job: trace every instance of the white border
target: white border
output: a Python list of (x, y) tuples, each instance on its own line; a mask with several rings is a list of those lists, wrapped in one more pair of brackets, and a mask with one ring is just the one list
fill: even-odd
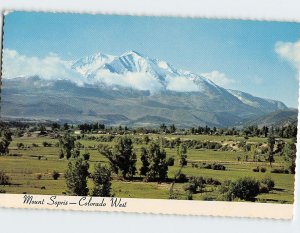
[[(27, 225), (29, 232), (60, 232), (72, 230), (72, 232), (84, 232), (88, 229), (95, 230), (100, 227), (105, 230), (112, 230), (112, 232), (119, 232), (128, 230), (134, 223), (135, 227), (130, 229), (131, 232), (196, 232), (200, 231), (219, 232), (263, 232), (265, 233), (270, 232), (274, 233), (281, 232), (298, 232), (300, 228), (300, 207), (299, 203), (300, 185), (300, 165), (296, 167), (295, 205), (295, 213), (293, 222), (262, 220), (253, 219), (225, 218), (212, 218), (202, 217), (192, 218), (153, 216), (149, 215), (119, 214), (83, 214), (72, 212), (72, 215), (57, 211), (53, 212), (5, 209), (0, 209), (0, 216), (1, 228), (6, 232), (22, 232)], [(47, 11), (95, 13), (99, 12), (142, 15), (144, 14), (151, 15), (165, 15), (222, 18), (235, 18), (284, 21), (300, 21), (300, 13), (299, 15), (300, 4), (300, 0), (188, 0), (161, 0), (157, 1), (143, 0), (78, 0), (74, 1), (66, 0), (54, 0), (50, 1), (36, 0), (0, 0), (0, 10), (9, 9), (24, 10)], [(298, 152), (297, 164), (300, 164), (300, 157)], [(60, 226), (59, 230), (56, 226)]]

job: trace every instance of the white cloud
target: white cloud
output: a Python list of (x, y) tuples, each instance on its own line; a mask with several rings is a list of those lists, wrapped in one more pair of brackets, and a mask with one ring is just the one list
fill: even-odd
[(167, 88), (168, 90), (180, 92), (190, 92), (199, 91), (199, 87), (191, 80), (184, 77), (171, 77), (170, 79), (169, 77)]
[(215, 83), (216, 84), (225, 88), (231, 88), (232, 84), (235, 84), (236, 82), (235, 80), (228, 78), (225, 74), (215, 70), (209, 73), (202, 73), (201, 75), (209, 79)]
[(114, 86), (112, 85), (117, 85), (125, 87), (129, 87), (134, 88), (140, 90), (148, 90), (152, 93), (162, 89), (163, 85), (159, 82), (159, 80), (145, 73), (129, 72), (126, 73), (121, 75), (121, 74), (112, 73), (107, 70), (100, 70), (97, 74), (95, 78), (98, 82), (104, 83), (107, 85)]
[(290, 63), (297, 69), (299, 77), (300, 79), (300, 40), (297, 41), (293, 43), (291, 42), (277, 42), (275, 46), (275, 52), (282, 58)]
[(25, 56), (18, 53), (17, 51), (8, 49), (3, 49), (3, 79), (10, 79), (18, 77), (27, 77), (36, 75), (48, 80), (66, 79), (74, 82), (80, 85), (81, 83), (79, 74), (70, 69), (70, 62), (62, 60), (57, 54), (51, 53), (44, 58), (32, 57)]

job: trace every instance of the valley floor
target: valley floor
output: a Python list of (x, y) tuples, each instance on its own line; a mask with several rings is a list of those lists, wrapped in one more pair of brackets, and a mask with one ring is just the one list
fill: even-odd
[[(58, 158), (59, 148), (54, 145), (59, 141), (48, 137), (22, 137), (20, 138), (14, 138), (9, 148), (10, 152), (10, 156), (0, 156), (0, 170), (2, 170), (11, 178), (11, 185), (0, 186), (0, 190), (4, 190), (7, 193), (20, 194), (24, 193), (35, 194), (65, 195), (67, 189), (64, 177), (68, 162), (67, 160)], [(253, 177), (260, 180), (266, 177), (271, 177), (275, 182), (275, 188), (269, 193), (257, 195), (256, 201), (260, 202), (279, 203), (293, 203), (294, 199), (294, 174), (284, 174), (270, 173), (272, 169), (286, 166), (283, 156), (275, 156), (275, 162), (272, 167), (266, 162), (253, 162), (249, 152), (239, 151), (227, 151), (203, 149), (188, 149), (188, 165), (182, 169), (182, 172), (188, 176), (202, 176), (206, 178), (210, 177), (221, 182), (228, 180), (235, 180), (240, 177)], [(112, 193), (118, 197), (168, 199), (171, 185), (171, 181), (162, 183), (152, 182), (143, 182), (142, 177), (137, 175), (132, 181), (124, 181), (114, 176), (112, 184)], [(93, 140), (82, 140), (81, 138), (80, 142), (85, 148), (89, 147), (90, 159), (90, 171), (93, 171), (95, 162), (108, 163), (107, 159), (97, 151), (97, 145), (101, 143)], [(183, 140), (189, 139), (218, 141), (224, 143), (225, 141), (238, 142), (244, 138), (233, 136), (207, 136), (203, 135), (183, 136), (164, 135), (164, 137), (171, 138), (179, 137)], [(218, 200), (219, 193), (218, 187), (211, 185), (207, 185), (201, 193), (193, 194), (193, 200)], [(175, 173), (179, 170), (179, 164), (175, 149), (166, 148), (167, 157), (175, 157), (175, 165), (169, 167), (168, 177), (173, 178)], [(192, 163), (220, 163), (227, 167), (225, 171), (192, 167)], [(183, 188), (184, 184), (180, 183), (176, 183), (174, 187), (174, 193), (178, 199), (186, 199), (187, 195)], [(144, 145), (133, 144), (138, 156), (137, 163), (137, 171), (141, 166), (140, 154), (139, 148)], [(266, 143), (268, 138), (262, 138), (254, 137), (248, 139), (248, 142), (257, 143)], [(251, 170), (257, 166), (266, 167), (266, 173), (254, 172)], [(59, 172), (61, 175), (57, 181), (52, 178), (52, 173), (54, 170)], [(44, 147), (42, 143), (46, 141), (52, 143), (52, 147)], [(23, 143), (26, 147), (22, 149), (17, 149), (17, 143)], [(248, 153), (250, 158), (247, 162), (243, 159)], [(30, 147), (34, 142), (39, 147)], [(100, 142), (111, 145), (114, 142)], [(150, 135), (153, 138), (158, 135)], [(89, 179), (89, 187), (92, 183)]]

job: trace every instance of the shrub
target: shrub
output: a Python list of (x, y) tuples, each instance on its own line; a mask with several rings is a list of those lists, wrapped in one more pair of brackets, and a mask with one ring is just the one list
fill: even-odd
[(42, 174), (39, 174), (35, 177), (39, 180), (42, 178)]
[(35, 143), (32, 143), (32, 147), (39, 147), (39, 145)]
[(177, 176), (179, 177), (176, 177), (176, 182), (179, 183), (184, 183), (188, 181), (188, 180), (185, 174), (181, 173)]
[(1, 189), (0, 188), (0, 193), (6, 193), (6, 191)]
[(274, 168), (276, 169), (272, 169), (271, 172), (272, 173), (278, 173), (285, 174), (289, 174), (289, 171), (287, 169), (281, 168)]
[(82, 155), (84, 159), (84, 160), (88, 161), (90, 158), (90, 153), (86, 152)]
[(256, 167), (251, 170), (254, 172), (259, 172), (260, 171), (259, 167)]
[(265, 167), (261, 167), (260, 170), (263, 174), (264, 173), (266, 172), (266, 168)]
[(194, 177), (190, 177), (189, 182), (188, 184), (184, 186), (184, 190), (189, 192), (193, 194), (198, 192), (202, 192), (202, 190), (205, 186), (205, 179), (202, 177), (196, 177), (192, 176)]
[(212, 164), (211, 168), (214, 170), (225, 170), (226, 168), (224, 165), (215, 163), (213, 164)]
[(170, 166), (174, 166), (175, 160), (173, 157), (169, 157), (167, 160), (167, 165)]
[(272, 190), (274, 188), (275, 184), (274, 180), (273, 180), (269, 177), (264, 178), (261, 182), (261, 183), (265, 185), (266, 185), (269, 190)]
[(268, 189), (267, 185), (263, 184), (260, 184), (260, 193), (269, 193), (270, 190)]
[(6, 185), (10, 184), (10, 179), (4, 172), (0, 170), (0, 185)]
[(17, 143), (16, 145), (18, 149), (20, 149), (24, 148), (24, 144), (22, 143)]
[(221, 185), (221, 182), (217, 180), (210, 177), (205, 179), (205, 183), (209, 185)]
[(240, 178), (236, 181), (232, 182), (228, 181), (224, 183), (220, 189), (220, 192), (224, 194), (224, 198), (228, 201), (232, 201), (238, 198), (239, 199), (248, 201), (252, 201), (260, 192), (260, 182), (255, 179), (248, 177), (243, 177), (245, 178)]
[(60, 150), (58, 155), (59, 159), (63, 159), (64, 158), (64, 154), (63, 150)]
[(42, 143), (44, 147), (51, 147), (52, 145), (52, 144), (45, 141)]
[(54, 180), (56, 180), (60, 177), (60, 173), (56, 171), (53, 171), (52, 176)]
[(203, 168), (208, 169), (212, 169), (212, 165), (210, 164), (205, 164), (204, 162), (203, 167)]

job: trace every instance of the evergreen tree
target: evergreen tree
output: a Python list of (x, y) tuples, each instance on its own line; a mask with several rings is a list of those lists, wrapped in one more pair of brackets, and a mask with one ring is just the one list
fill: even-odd
[(105, 166), (103, 166), (99, 163), (98, 162), (95, 166), (95, 170), (93, 174), (92, 173), (92, 178), (94, 185), (94, 187), (92, 191), (92, 195), (94, 196), (98, 196), (107, 197), (111, 196), (111, 170)]
[(7, 128), (3, 128), (5, 129), (2, 129), (0, 133), (1, 133), (0, 146), (0, 155), (7, 155), (9, 153), (9, 149), (8, 148), (12, 140), (12, 135), (11, 131)]
[(275, 140), (275, 136), (274, 138), (273, 134), (270, 134), (268, 138), (268, 160), (269, 162), (271, 167), (272, 167), (272, 163), (275, 162), (274, 157), (274, 152)]
[(177, 152), (179, 159), (180, 166), (182, 167), (187, 165), (187, 147), (183, 144), (181, 144), (181, 145), (177, 147)]
[(80, 158), (75, 159), (73, 163), (71, 160), (68, 164), (68, 167), (65, 173), (66, 185), (67, 183), (68, 190), (71, 195), (85, 196), (87, 195), (89, 190), (87, 186), (87, 178), (89, 174), (88, 169), (89, 169), (89, 165), (87, 161), (85, 161), (81, 158)]
[(284, 149), (284, 153), (285, 159), (289, 164), (289, 169), (292, 174), (295, 174), (296, 162), (296, 143), (294, 142), (289, 143), (285, 144)]
[(63, 151), (63, 153), (66, 157), (68, 159), (71, 157), (73, 149), (74, 149), (75, 145), (75, 138), (70, 135), (71, 134), (65, 133), (67, 134), (63, 134), (65, 135), (59, 138), (59, 144), (61, 148)]

